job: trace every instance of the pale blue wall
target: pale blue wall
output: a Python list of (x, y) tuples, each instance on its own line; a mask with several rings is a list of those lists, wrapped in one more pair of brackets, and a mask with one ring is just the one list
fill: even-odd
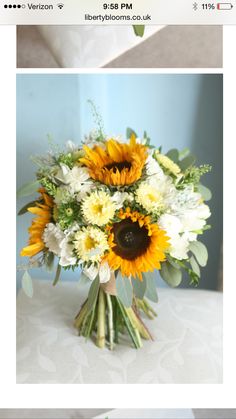
[[(216, 286), (222, 236), (222, 75), (143, 75), (88, 74), (84, 75), (17, 75), (17, 157), (18, 161), (17, 176), (18, 187), (31, 179), (35, 168), (29, 160), (29, 155), (45, 153), (48, 146), (47, 134), (51, 135), (57, 144), (62, 144), (69, 139), (79, 142), (81, 136), (88, 132), (94, 125), (87, 99), (92, 99), (98, 106), (103, 117), (106, 134), (124, 134), (127, 126), (134, 128), (140, 135), (146, 129), (155, 145), (163, 145), (164, 151), (174, 147), (181, 148), (190, 147), (199, 158), (198, 163), (209, 163), (214, 166), (213, 173), (205, 177), (205, 184), (211, 187), (215, 198), (211, 201), (212, 215), (211, 222), (214, 228), (205, 234), (204, 242), (208, 245), (210, 257), (208, 266), (203, 272), (201, 286), (208, 288), (215, 288)], [(27, 241), (27, 227), (31, 216), (18, 217), (18, 251)], [(67, 279), (78, 277), (78, 274), (63, 273), (63, 277)], [(49, 277), (44, 271), (33, 274), (42, 277)], [(19, 207), (25, 203), (27, 199), (19, 201)]]

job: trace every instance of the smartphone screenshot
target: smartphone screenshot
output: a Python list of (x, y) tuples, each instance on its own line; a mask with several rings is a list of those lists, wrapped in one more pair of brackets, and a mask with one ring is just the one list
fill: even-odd
[(0, 0), (0, 56), (1, 174), (2, 298), (1, 307), (2, 337), (0, 418), (13, 419), (131, 418), (142, 419), (236, 419), (236, 412), (233, 392), (235, 371), (234, 237), (235, 231), (234, 212), (235, 80), (236, 1), (142, 0), (48, 0), (42, 1)]

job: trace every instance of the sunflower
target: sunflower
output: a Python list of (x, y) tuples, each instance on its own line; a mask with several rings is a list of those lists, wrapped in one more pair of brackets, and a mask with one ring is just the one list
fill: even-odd
[(128, 144), (120, 143), (112, 139), (106, 141), (105, 148), (96, 145), (92, 149), (84, 145), (85, 156), (79, 160), (80, 162), (89, 168), (90, 176), (95, 180), (107, 185), (118, 186), (130, 185), (136, 181), (141, 177), (143, 168), (147, 158), (147, 148), (143, 145), (136, 142), (135, 135), (131, 135), (130, 141)]
[(145, 216), (136, 211), (132, 212), (129, 207), (125, 211), (120, 210), (119, 214), (120, 222), (115, 223), (110, 227), (108, 227), (109, 232), (109, 236), (108, 240), (110, 248), (109, 252), (104, 258), (113, 270), (121, 270), (122, 275), (126, 276), (139, 277), (142, 281), (142, 273), (145, 272), (152, 271), (161, 267), (160, 262), (165, 261), (165, 252), (169, 246), (168, 239), (165, 231), (159, 228), (158, 224), (151, 224), (150, 218), (149, 216)]
[(45, 244), (42, 238), (45, 227), (50, 221), (52, 217), (53, 205), (53, 199), (48, 195), (42, 187), (39, 191), (41, 196), (35, 206), (36, 207), (29, 207), (27, 210), (33, 214), (38, 215), (33, 220), (30, 228), (28, 229), (30, 237), (29, 240), (29, 245), (21, 250), (21, 256), (26, 256), (30, 257), (34, 256), (45, 248)]

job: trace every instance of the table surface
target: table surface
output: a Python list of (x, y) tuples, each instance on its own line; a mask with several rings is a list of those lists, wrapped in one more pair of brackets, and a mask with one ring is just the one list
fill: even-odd
[(222, 293), (212, 291), (184, 289), (159, 289), (159, 303), (153, 305), (159, 315), (155, 320), (145, 320), (155, 340), (151, 341), (145, 341), (142, 349), (137, 350), (131, 347), (131, 343), (128, 339), (115, 347), (114, 352), (107, 349), (100, 350), (90, 341), (78, 336), (76, 331), (73, 327), (73, 320), (86, 296), (86, 290), (79, 289), (77, 283), (70, 283), (62, 282), (53, 287), (50, 281), (34, 280), (34, 296), (30, 300), (21, 289), (17, 298), (17, 383), (161, 383), (222, 383)]

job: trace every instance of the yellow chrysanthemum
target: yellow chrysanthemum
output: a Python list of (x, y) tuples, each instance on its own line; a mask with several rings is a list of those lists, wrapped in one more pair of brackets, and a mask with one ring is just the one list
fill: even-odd
[(84, 146), (85, 156), (79, 160), (80, 162), (89, 168), (90, 175), (93, 179), (101, 182), (107, 185), (119, 186), (120, 185), (129, 185), (135, 182), (141, 177), (143, 168), (147, 158), (147, 148), (143, 145), (137, 143), (134, 135), (132, 135), (128, 144), (120, 143), (112, 139), (108, 140), (105, 144), (105, 149), (99, 146), (94, 146), (91, 150), (88, 146)]
[(136, 191), (136, 200), (143, 208), (149, 212), (155, 212), (160, 211), (163, 207), (164, 204), (162, 194), (154, 187), (145, 182), (142, 182)]
[(93, 262), (99, 262), (102, 256), (104, 255), (105, 251), (109, 249), (107, 238), (105, 233), (99, 229), (94, 227), (83, 227), (80, 231), (76, 232), (74, 238), (73, 242), (75, 251), (78, 257), (82, 260), (86, 262), (90, 261)]
[(83, 214), (83, 216), (87, 223), (94, 224), (100, 226), (107, 224), (114, 216), (116, 208), (114, 203), (111, 198), (106, 192), (102, 191), (95, 191), (89, 196), (84, 199), (82, 205), (81, 209)]
[(158, 224), (151, 224), (150, 217), (141, 214), (135, 211), (133, 212), (128, 208), (124, 211), (120, 209), (119, 217), (121, 221), (114, 224), (109, 228), (109, 236), (108, 240), (110, 248), (109, 253), (104, 258), (108, 263), (111, 269), (116, 270), (120, 269), (122, 275), (126, 276), (139, 277), (142, 281), (142, 273), (159, 269), (161, 266), (160, 262), (165, 261), (165, 251), (169, 248), (168, 238), (165, 231), (159, 228)]
[(33, 219), (31, 226), (28, 230), (30, 235), (29, 246), (25, 247), (21, 250), (21, 256), (26, 256), (30, 257), (34, 256), (45, 248), (45, 245), (42, 239), (43, 234), (45, 227), (50, 221), (52, 217), (53, 207), (53, 201), (51, 197), (45, 193), (45, 191), (42, 187), (39, 191), (41, 195), (35, 207), (29, 207), (27, 210), (33, 214), (37, 214), (37, 217)]
[(159, 164), (162, 166), (174, 175), (177, 176), (181, 173), (181, 170), (179, 166), (175, 163), (168, 157), (162, 154), (157, 150), (155, 153), (155, 157)]

